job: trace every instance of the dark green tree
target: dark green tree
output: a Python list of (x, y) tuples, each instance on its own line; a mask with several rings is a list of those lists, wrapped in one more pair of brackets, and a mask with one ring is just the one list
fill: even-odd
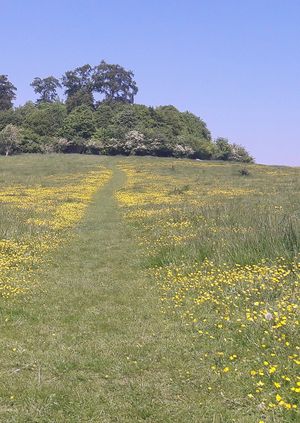
[(11, 108), (12, 109), (4, 110), (0, 111), (0, 132), (6, 126), (10, 124), (14, 124), (13, 125), (17, 124), (15, 111)]
[(231, 153), (231, 146), (227, 138), (224, 138), (220, 137), (215, 140), (215, 149), (214, 158), (218, 160), (229, 160)]
[(7, 110), (13, 107), (13, 101), (16, 97), (16, 88), (8, 79), (7, 75), (0, 75), (0, 110)]
[(94, 100), (92, 92), (88, 90), (84, 89), (80, 89), (80, 90), (76, 92), (72, 95), (67, 97), (66, 103), (67, 111), (70, 112), (77, 107), (85, 105), (86, 106), (93, 108)]
[(62, 135), (69, 140), (76, 138), (80, 138), (87, 139), (91, 138), (95, 131), (96, 130), (94, 118), (94, 113), (92, 109), (86, 105), (82, 105), (72, 110), (69, 114), (64, 121), (62, 131)]
[(181, 115), (184, 128), (184, 132), (188, 134), (197, 136), (202, 139), (207, 139), (205, 140), (211, 141), (211, 134), (207, 127), (206, 123), (199, 117), (190, 112), (186, 111), (187, 112), (181, 113)]
[(127, 131), (136, 128), (138, 124), (138, 116), (134, 109), (129, 105), (125, 105), (123, 106), (127, 106), (115, 114), (113, 122), (114, 125), (119, 127)]
[(125, 70), (122, 66), (113, 64), (109, 64), (103, 61), (99, 65), (94, 68), (93, 76), (94, 86), (94, 90), (99, 93), (103, 95), (105, 101), (112, 102), (116, 101), (126, 103), (134, 103), (134, 96), (138, 93), (138, 88), (134, 79), (134, 75), (132, 71)]
[(52, 76), (47, 77), (42, 79), (38, 77), (34, 78), (33, 82), (30, 84), (33, 88), (35, 93), (41, 96), (37, 99), (37, 103), (45, 102), (47, 103), (51, 103), (59, 100), (58, 99), (57, 89), (62, 87), (58, 79)]
[(105, 128), (113, 123), (115, 114), (115, 110), (112, 104), (106, 103), (107, 102), (102, 102), (97, 108), (94, 114), (96, 124), (97, 128)]
[(62, 84), (65, 88), (65, 94), (67, 97), (66, 104), (69, 112), (76, 107), (83, 105), (86, 105), (92, 108), (94, 103), (93, 92), (93, 83), (92, 79), (93, 69), (89, 64), (83, 65), (85, 66), (78, 67), (74, 70), (68, 71), (63, 75), (62, 80)]
[(65, 119), (67, 115), (66, 107), (64, 104), (57, 102), (53, 103), (42, 103), (32, 108), (28, 106), (24, 116), (22, 126), (30, 129), (40, 136), (55, 136), (59, 135)]
[[(176, 136), (180, 135), (183, 131), (184, 127), (184, 123), (182, 118), (182, 114), (174, 106), (171, 105), (167, 106), (161, 106), (156, 109), (157, 119), (158, 124), (163, 128), (163, 132), (167, 134), (169, 131), (170, 135)], [(167, 128), (168, 132), (166, 132)]]

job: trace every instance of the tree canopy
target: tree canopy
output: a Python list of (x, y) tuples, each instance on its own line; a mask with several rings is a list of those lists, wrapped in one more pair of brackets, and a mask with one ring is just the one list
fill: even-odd
[(58, 79), (52, 76), (50, 76), (43, 79), (36, 77), (30, 85), (33, 87), (35, 93), (39, 95), (41, 95), (40, 96), (37, 101), (38, 103), (43, 102), (51, 103), (57, 101), (58, 99), (57, 89), (62, 87)]
[(0, 75), (0, 110), (7, 110), (13, 107), (13, 101), (14, 99), (15, 101), (17, 88), (8, 80), (8, 76), (6, 75)]
[(99, 93), (104, 95), (104, 100), (111, 102), (116, 101), (133, 104), (134, 100), (134, 96), (138, 93), (138, 88), (133, 78), (134, 76), (133, 72), (125, 70), (122, 66), (113, 64), (108, 64), (103, 60), (99, 65), (94, 68), (93, 77), (94, 86), (94, 90)]

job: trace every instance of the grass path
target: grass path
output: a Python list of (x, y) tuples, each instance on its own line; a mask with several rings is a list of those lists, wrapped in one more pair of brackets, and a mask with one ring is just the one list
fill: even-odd
[[(160, 303), (157, 289), (141, 273), (141, 255), (134, 234), (122, 219), (113, 193), (124, 185), (125, 176), (113, 165), (114, 177), (96, 196), (85, 218), (78, 227), (76, 236), (70, 240), (66, 248), (56, 254), (54, 263), (43, 278), (44, 291), (36, 292), (25, 301), (19, 299), (12, 303), (7, 303), (1, 311), (3, 321), (7, 320), (1, 327), (1, 353), (0, 422), (141, 422), (217, 422), (226, 421), (216, 414), (212, 414), (209, 402), (201, 406), (201, 368), (197, 369), (199, 352), (192, 341), (192, 335), (188, 330), (180, 331), (181, 322), (164, 318), (160, 312)], [(194, 378), (190, 379), (188, 372), (193, 367)]]

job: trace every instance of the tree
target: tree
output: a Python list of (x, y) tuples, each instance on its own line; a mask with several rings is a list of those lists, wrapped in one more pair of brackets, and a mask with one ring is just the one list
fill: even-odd
[(104, 95), (104, 100), (109, 102), (118, 101), (126, 103), (134, 103), (134, 96), (137, 94), (138, 90), (136, 83), (133, 78), (134, 76), (133, 72), (125, 70), (122, 66), (113, 64), (107, 64), (104, 60), (99, 65), (94, 68), (94, 72), (92, 77), (94, 84), (94, 90), (99, 93)]
[(22, 153), (43, 153), (44, 151), (44, 145), (45, 143), (43, 138), (41, 137), (35, 132), (28, 128), (24, 127), (19, 127), (21, 139), (20, 146), (18, 147), (18, 151)]
[(8, 124), (16, 124), (18, 123), (16, 120), (15, 110), (13, 109), (9, 109), (0, 111), (0, 131), (5, 128)]
[(58, 99), (57, 89), (62, 87), (59, 81), (59, 80), (52, 76), (50, 76), (43, 79), (36, 77), (30, 85), (33, 87), (35, 93), (41, 96), (37, 99), (37, 103), (45, 102), (47, 103), (51, 103), (57, 101)]
[(7, 75), (0, 75), (0, 110), (7, 110), (13, 107), (13, 101), (16, 97), (15, 93), (17, 89), (16, 88), (8, 79)]
[(231, 146), (228, 140), (228, 139), (220, 137), (215, 140), (215, 149), (214, 158), (218, 160), (229, 160), (231, 152)]
[(0, 152), (1, 154), (5, 154), (7, 156), (13, 153), (18, 150), (21, 142), (21, 136), (19, 130), (16, 126), (9, 124), (0, 132)]
[(243, 146), (234, 143), (232, 144), (231, 145), (231, 152), (229, 158), (229, 160), (247, 163), (254, 163), (254, 159), (247, 151)]
[(84, 104), (93, 107), (94, 102), (93, 93), (93, 83), (92, 79), (93, 69), (89, 64), (83, 65), (85, 66), (78, 67), (74, 70), (68, 71), (63, 75), (62, 80), (62, 84), (65, 88), (65, 94), (67, 97), (66, 104), (69, 112), (70, 111), (75, 108)]
[(64, 104), (57, 102), (53, 103), (41, 103), (37, 106), (32, 107), (28, 107), (27, 112), (24, 117), (22, 125), (25, 127), (30, 129), (40, 136), (57, 136), (59, 135), (65, 119), (67, 115), (66, 107)]
[(62, 134), (65, 137), (69, 140), (76, 138), (88, 139), (91, 138), (95, 131), (95, 124), (93, 112), (87, 105), (83, 105), (74, 109), (66, 118), (63, 125)]
[(131, 105), (125, 105), (124, 103), (123, 107), (124, 107), (122, 111), (122, 108), (119, 112), (115, 112), (114, 120), (113, 121), (114, 125), (128, 131), (136, 128), (138, 124), (138, 116), (134, 109), (133, 109)]
[(96, 124), (97, 128), (106, 128), (114, 122), (115, 112), (115, 110), (112, 104), (106, 103), (101, 103), (97, 108), (94, 114)]
[(182, 121), (184, 126), (184, 130), (187, 134), (196, 135), (197, 137), (211, 141), (211, 134), (207, 127), (206, 123), (199, 117), (195, 115), (190, 112), (186, 111), (187, 112), (181, 113)]
[[(199, 136), (191, 135), (181, 135), (176, 137), (176, 142), (180, 145), (184, 147), (190, 147), (193, 152), (189, 157), (194, 158), (205, 160), (211, 159), (214, 151), (214, 146), (212, 142), (204, 138), (199, 138)], [(185, 153), (185, 158), (187, 155)]]
[(92, 92), (89, 91), (84, 89), (80, 89), (80, 90), (76, 92), (72, 95), (67, 98), (66, 103), (67, 111), (70, 112), (74, 109), (78, 107), (84, 105), (93, 108), (94, 101)]

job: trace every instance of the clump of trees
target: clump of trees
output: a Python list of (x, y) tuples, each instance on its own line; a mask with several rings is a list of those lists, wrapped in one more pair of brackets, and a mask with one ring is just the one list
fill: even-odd
[[(19, 107), (13, 108), (13, 102), (16, 97), (16, 88), (8, 79), (7, 75), (0, 75), (0, 154), (8, 155), (19, 152), (42, 153), (54, 152), (123, 155), (146, 155), (183, 157), (203, 159), (229, 160), (252, 163), (253, 159), (242, 146), (230, 143), (226, 138), (212, 139), (210, 132), (202, 119), (189, 112), (180, 112), (173, 106), (149, 107), (134, 103), (134, 98), (138, 91), (133, 72), (125, 69), (121, 66), (102, 61), (99, 65), (93, 67), (88, 64), (66, 72), (60, 79), (50, 75), (45, 78), (35, 77), (31, 85), (38, 99), (34, 102), (30, 101)], [(65, 101), (59, 99), (59, 90), (63, 90)]]

